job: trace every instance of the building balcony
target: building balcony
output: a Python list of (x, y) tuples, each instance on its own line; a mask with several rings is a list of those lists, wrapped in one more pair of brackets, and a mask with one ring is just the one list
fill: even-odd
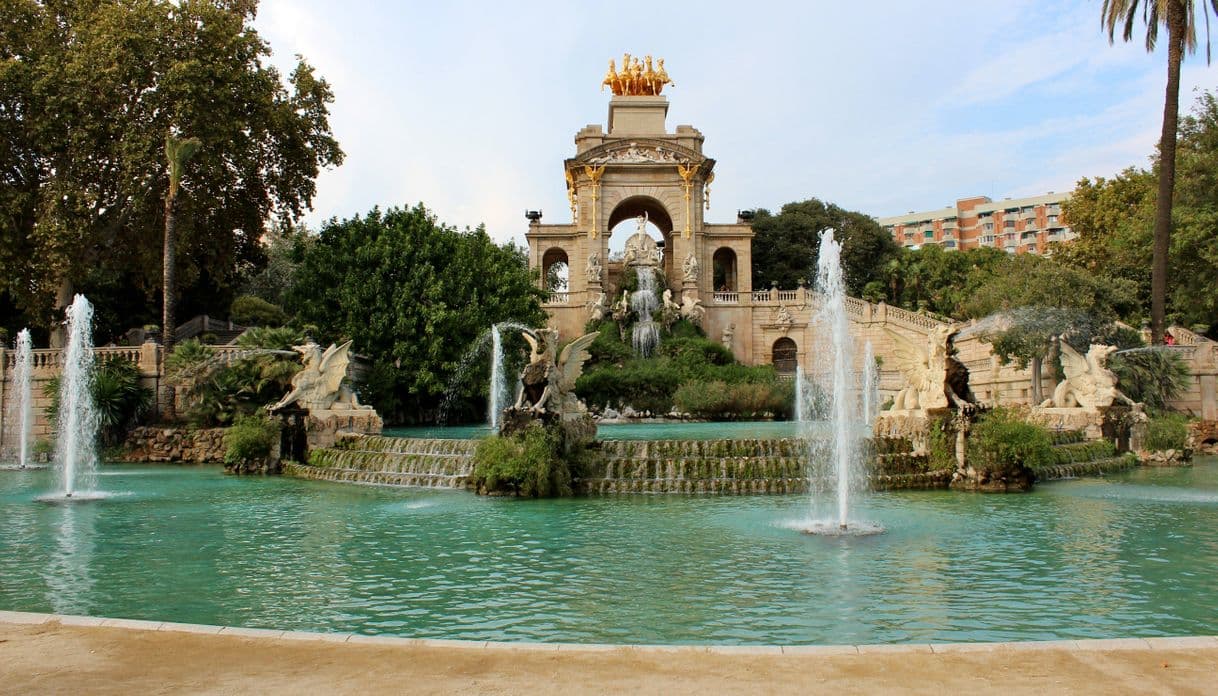
[(545, 306), (561, 306), (569, 304), (570, 300), (570, 292), (553, 292), (550, 296), (544, 303)]
[(717, 291), (713, 293), (713, 302), (717, 304), (739, 304), (740, 298), (740, 293), (735, 291)]

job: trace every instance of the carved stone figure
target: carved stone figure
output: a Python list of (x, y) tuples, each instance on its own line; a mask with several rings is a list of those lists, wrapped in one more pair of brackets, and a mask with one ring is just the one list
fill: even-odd
[(609, 309), (606, 304), (607, 296), (605, 292), (600, 292), (597, 299), (586, 303), (586, 307), (589, 312), (589, 320), (597, 322), (603, 321), (608, 313)]
[(621, 299), (613, 305), (612, 314), (613, 319), (620, 323), (625, 321), (630, 312), (629, 293), (623, 289)]
[[(944, 325), (936, 328), (928, 335), (925, 345), (921, 346), (904, 336), (889, 329), (885, 329), (893, 342), (893, 349), (890, 358), (905, 378), (907, 385), (895, 396), (892, 410), (897, 411), (925, 410), (947, 408), (949, 403), (947, 380), (947, 360), (949, 348), (949, 340), (954, 332), (952, 327)], [(961, 403), (968, 403), (963, 397), (956, 395)]]
[(618, 163), (676, 163), (680, 161), (675, 153), (660, 146), (652, 147), (641, 147), (632, 142), (628, 147), (615, 149), (605, 154), (591, 158), (587, 161), (595, 164)]
[(1093, 343), (1085, 356), (1079, 353), (1066, 342), (1059, 340), (1061, 359), (1065, 379), (1057, 385), (1052, 398), (1042, 403), (1041, 407), (1076, 408), (1094, 411), (1111, 406), (1114, 400), (1118, 398), (1127, 403), (1133, 403), (1116, 388), (1117, 377), (1106, 366), (1107, 357), (1117, 348)]
[(706, 311), (699, 300), (684, 292), (682, 293), (681, 316), (697, 326), (701, 327), (705, 318)]
[(688, 282), (696, 283), (698, 279), (699, 265), (696, 255), (693, 251), (690, 251), (685, 258), (682, 268), (683, 272), (683, 281)]
[(524, 368), (521, 377), (523, 388), (517, 401), (513, 408), (518, 411), (527, 410), (536, 415), (550, 414), (564, 420), (569, 420), (583, 416), (588, 410), (574, 393), (575, 383), (582, 372), (583, 363), (589, 358), (588, 348), (600, 333), (595, 332), (579, 337), (566, 346), (557, 357), (558, 333), (553, 328), (534, 331), (523, 331), (522, 335), (531, 347), (529, 364)]
[(777, 310), (775, 322), (780, 325), (789, 326), (793, 325), (794, 319), (790, 309), (784, 304), (780, 304)]
[(356, 396), (351, 390), (346, 378), (351, 342), (347, 341), (339, 347), (333, 344), (323, 352), (320, 346), (313, 342), (299, 346), (294, 346), (294, 350), (301, 354), (304, 366), (291, 380), (292, 390), (268, 410), (274, 412), (295, 404), (311, 412), (331, 410), (371, 410), (372, 406), (360, 405)]
[(624, 267), (637, 266), (659, 266), (662, 262), (663, 256), (655, 241), (646, 231), (647, 214), (638, 215), (636, 232), (627, 241), (624, 249), (623, 262)]
[(600, 259), (599, 252), (594, 251), (589, 256), (586, 265), (586, 269), (587, 282), (590, 287), (599, 287), (602, 281), (603, 269)]
[(721, 342), (724, 347), (730, 350), (732, 349), (732, 343), (734, 335), (735, 324), (731, 322), (723, 331), (721, 338)]
[(681, 306), (674, 301), (672, 290), (666, 288), (662, 294), (661, 322), (665, 328), (669, 328), (681, 317)]

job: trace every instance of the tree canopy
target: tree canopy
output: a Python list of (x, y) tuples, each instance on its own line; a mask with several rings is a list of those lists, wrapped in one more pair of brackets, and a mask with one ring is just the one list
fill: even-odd
[(55, 297), (69, 287), (91, 294), (112, 313), (98, 319), (126, 323), (100, 328), (102, 334), (157, 317), (155, 297), (161, 282), (162, 206), (170, 179), (163, 150), (167, 134), (200, 140), (202, 147), (184, 173), (177, 208), (180, 241), (179, 282), (186, 312), (211, 302), (227, 307), (236, 273), (243, 266), (262, 262), (258, 240), (272, 216), (298, 217), (311, 203), (319, 169), (341, 163), (343, 155), (329, 128), (330, 87), (301, 59), (287, 79), (265, 62), (271, 49), (252, 27), (256, 0), (205, 0), (125, 2), (110, 0), (55, 3), (32, 0), (0, 0), (0, 172), (0, 294), (23, 315), (2, 317), (7, 322), (49, 326)]
[(835, 228), (835, 238), (842, 242), (842, 262), (849, 293), (861, 296), (868, 283), (884, 280), (882, 268), (886, 260), (895, 255), (898, 249), (888, 233), (871, 217), (862, 213), (846, 210), (814, 198), (801, 202), (787, 203), (776, 216), (765, 210), (758, 210), (753, 221), (754, 238), (752, 242), (753, 282), (755, 288), (765, 288), (775, 281), (782, 288), (795, 288), (800, 281), (812, 282), (820, 243), (820, 233), (829, 228)]
[[(1169, 260), (1167, 322), (1195, 327), (1213, 335), (1218, 329), (1218, 299), (1213, 290), (1218, 271), (1218, 113), (1218, 100), (1208, 91), (1200, 96), (1191, 114), (1181, 118), (1177, 150), (1177, 177)], [(1152, 233), (1157, 194), (1157, 160), (1151, 170), (1130, 168), (1111, 178), (1081, 179), (1064, 209), (1065, 217), (1080, 238), (1054, 250), (1054, 258), (1102, 278), (1130, 280), (1137, 284), (1139, 303), (1136, 314), (1146, 317), (1150, 312)]]
[[(493, 324), (510, 320), (537, 326), (546, 320), (540, 304), (545, 294), (528, 268), (526, 251), (514, 245), (497, 246), (483, 229), (460, 231), (439, 222), (421, 203), (413, 208), (374, 209), (365, 216), (327, 222), (316, 239), (301, 246), (293, 286), (284, 294), (288, 310), (322, 342), (354, 340), (354, 349), (373, 358), (374, 368), (363, 394), (391, 422), (431, 420), (435, 415), (442, 396), (457, 375), (464, 356)], [(462, 384), (464, 397), (478, 398), (485, 384), (472, 376)]]

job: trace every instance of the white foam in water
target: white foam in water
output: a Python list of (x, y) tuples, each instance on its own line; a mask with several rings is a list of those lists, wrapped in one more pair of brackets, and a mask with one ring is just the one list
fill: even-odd
[(59, 475), (61, 496), (65, 498), (92, 499), (97, 494), (93, 490), (97, 460), (96, 447), (97, 420), (91, 392), (94, 369), (92, 338), (92, 307), (83, 295), (78, 294), (67, 311), (67, 346), (60, 378), (58, 428), (55, 462)]

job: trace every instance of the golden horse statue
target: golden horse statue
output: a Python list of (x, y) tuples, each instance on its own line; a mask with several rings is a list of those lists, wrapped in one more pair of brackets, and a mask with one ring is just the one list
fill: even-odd
[(653, 65), (653, 56), (647, 55), (642, 60), (627, 53), (622, 57), (620, 70), (613, 59), (609, 59), (609, 65), (601, 86), (603, 91), (606, 86), (610, 88), (614, 96), (649, 96), (660, 95), (665, 85), (673, 85), (664, 66), (664, 58), (656, 59), (657, 65)]

